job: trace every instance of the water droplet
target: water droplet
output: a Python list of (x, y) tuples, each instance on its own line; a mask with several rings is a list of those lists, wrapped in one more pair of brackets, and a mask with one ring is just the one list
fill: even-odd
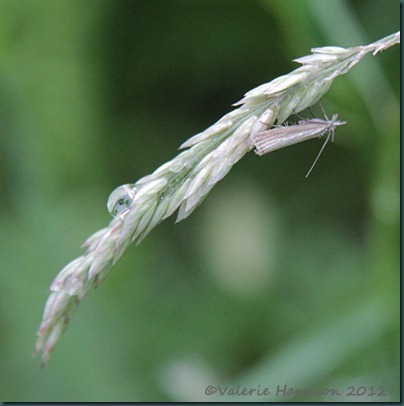
[(113, 217), (118, 218), (122, 217), (128, 212), (132, 202), (138, 189), (132, 184), (128, 184), (117, 187), (111, 194), (108, 199), (107, 206), (108, 210)]

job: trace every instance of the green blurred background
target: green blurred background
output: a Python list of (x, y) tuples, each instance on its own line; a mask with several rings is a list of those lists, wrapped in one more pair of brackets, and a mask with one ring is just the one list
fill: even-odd
[[(322, 101), (327, 114), (337, 113), (349, 124), (337, 129), (335, 144), (329, 144), (308, 180), (304, 178), (323, 141), (309, 141), (261, 158), (249, 152), (187, 220), (174, 225), (175, 215), (157, 227), (139, 247), (131, 246), (106, 281), (81, 304), (44, 371), (31, 356), (49, 285), (63, 265), (81, 254), (80, 245), (92, 233), (108, 224), (110, 217), (105, 207), (109, 193), (118, 185), (135, 181), (176, 155), (179, 144), (219, 119), (246, 91), (299, 67), (292, 59), (309, 54), (311, 47), (334, 45), (346, 47), (368, 43), (399, 30), (400, 4), (395, 0), (131, 0), (1, 0), (0, 5), (0, 329), (0, 400), (7, 401), (267, 401), (390, 401), (399, 399), (399, 49), (398, 45), (374, 57), (368, 56), (348, 74), (338, 78)], [(205, 396), (207, 384), (269, 388), (270, 397)], [(337, 389), (342, 395), (285, 397), (275, 393), (277, 387)], [(369, 396), (371, 387), (385, 387), (386, 397)], [(346, 396), (351, 385), (359, 395), (367, 388), (365, 395)]]

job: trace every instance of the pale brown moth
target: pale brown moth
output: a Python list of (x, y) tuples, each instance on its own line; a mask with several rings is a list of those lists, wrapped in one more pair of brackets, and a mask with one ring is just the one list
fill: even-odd
[(324, 134), (329, 133), (318, 155), (306, 176), (307, 177), (311, 172), (330, 138), (334, 139), (335, 128), (346, 123), (342, 121), (337, 120), (339, 114), (334, 114), (331, 120), (325, 115), (325, 120), (316, 118), (304, 120), (300, 120), (298, 123), (291, 125), (285, 125), (277, 127), (254, 134), (252, 141), (257, 155), (265, 155), (275, 150), (279, 149), (317, 137), (322, 137)]

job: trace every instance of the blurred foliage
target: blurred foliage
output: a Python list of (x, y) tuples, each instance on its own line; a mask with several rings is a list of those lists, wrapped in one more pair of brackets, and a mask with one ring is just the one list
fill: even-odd
[[(261, 158), (250, 152), (227, 176), (188, 220), (175, 225), (168, 218), (139, 247), (130, 247), (109, 278), (79, 308), (46, 369), (41, 371), (38, 360), (30, 357), (50, 282), (61, 268), (80, 253), (79, 246), (88, 235), (107, 224), (106, 198), (116, 186), (139, 179), (175, 155), (178, 145), (225, 114), (246, 91), (298, 67), (291, 60), (309, 53), (310, 48), (327, 45), (350, 46), (368, 43), (399, 30), (399, 2), (395, 0), (201, 0), (1, 0), (0, 5), (0, 270), (0, 399), (4, 401), (148, 401), (247, 400), (243, 397), (204, 396), (206, 384), (270, 388), (272, 397), (252, 396), (248, 400), (378, 401), (399, 400), (399, 46), (373, 57), (368, 56), (345, 77), (338, 78), (322, 102), (329, 115), (336, 112), (349, 124), (337, 130), (335, 143), (328, 146), (309, 179), (304, 177), (322, 142), (306, 142)], [(274, 397), (276, 385), (300, 388), (337, 388), (342, 396)], [(348, 386), (386, 387), (387, 397), (346, 396)]]

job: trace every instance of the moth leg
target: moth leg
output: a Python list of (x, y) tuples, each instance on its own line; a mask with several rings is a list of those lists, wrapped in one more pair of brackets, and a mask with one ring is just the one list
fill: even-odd
[(321, 99), (320, 102), (319, 102), (321, 110), (324, 116), (327, 121), (330, 121), (328, 117), (325, 112), (322, 101)]

